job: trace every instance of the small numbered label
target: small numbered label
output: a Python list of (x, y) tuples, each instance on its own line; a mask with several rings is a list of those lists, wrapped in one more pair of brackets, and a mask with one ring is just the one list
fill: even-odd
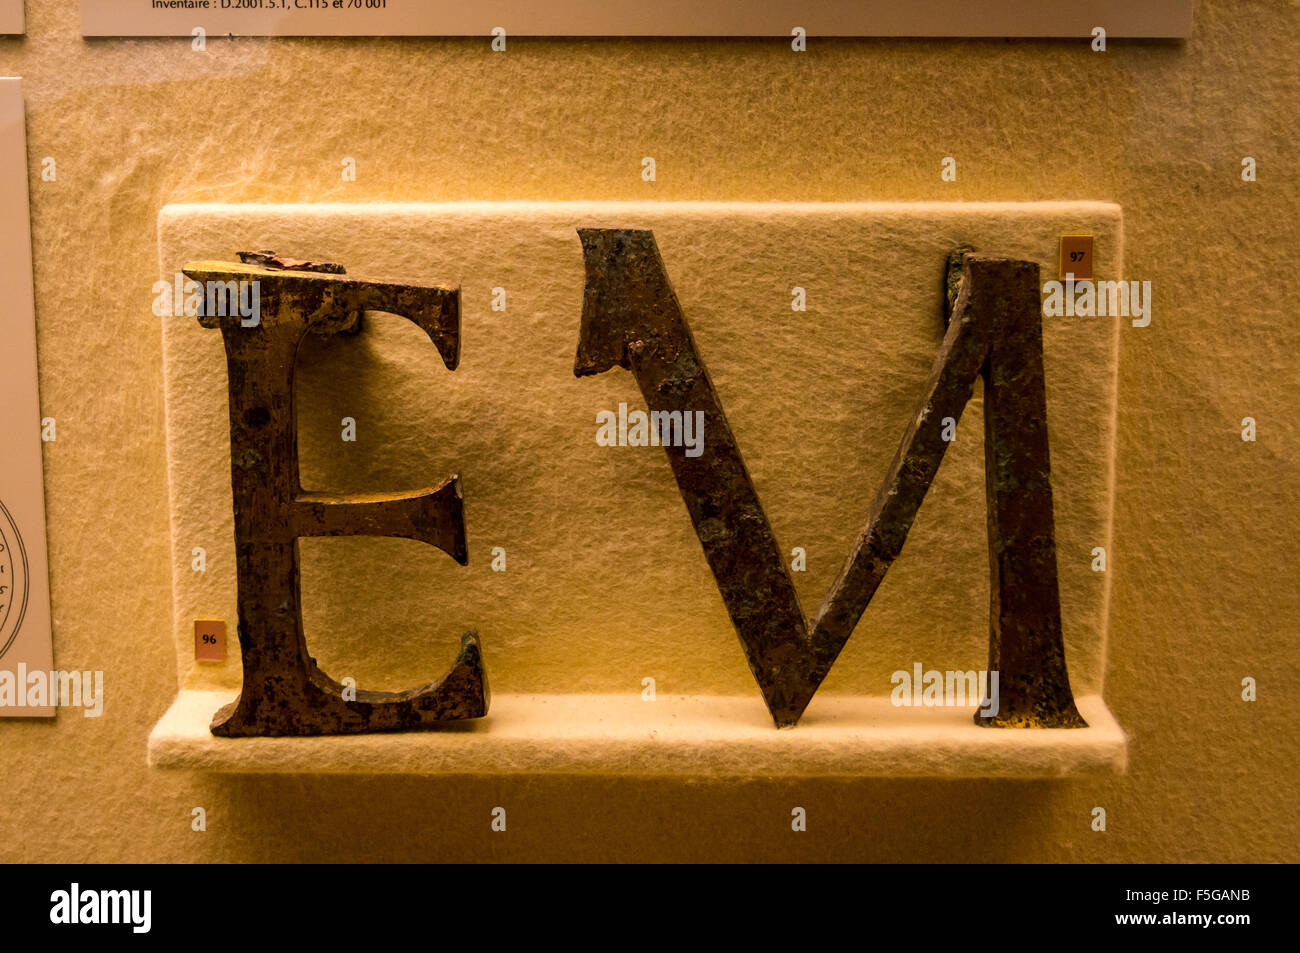
[(1062, 281), (1071, 276), (1077, 281), (1091, 280), (1093, 276), (1093, 236), (1063, 236), (1060, 241), (1060, 260), (1059, 277)]
[(225, 661), (226, 629), (226, 622), (219, 620), (195, 620), (195, 657), (196, 661), (221, 662)]

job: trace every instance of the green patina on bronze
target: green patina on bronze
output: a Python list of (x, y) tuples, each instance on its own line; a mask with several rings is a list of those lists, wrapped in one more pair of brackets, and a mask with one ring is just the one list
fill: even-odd
[[(185, 265), (184, 274), (206, 290), (202, 327), (221, 330), (227, 356), (240, 646), (244, 678), (239, 698), (215, 714), (210, 730), (218, 736), (309, 735), (407, 730), (486, 715), (490, 697), (477, 633), (466, 632), (452, 669), (440, 680), (402, 692), (349, 690), (322, 672), (308, 652), (302, 624), (298, 539), (304, 536), (376, 535), (415, 539), (442, 549), (464, 566), (468, 558), (459, 475), (452, 475), (436, 485), (407, 493), (336, 494), (304, 491), (300, 483), (293, 378), (298, 347), (306, 334), (356, 333), (364, 311), (382, 311), (406, 317), (427, 333), (450, 371), (458, 366), (460, 345), (459, 288), (343, 278), (343, 266), (278, 257), (271, 252), (242, 253), (246, 263), (198, 262)], [(243, 283), (257, 282), (257, 314), (241, 313), (234, 297)]]
[(991, 589), (990, 670), (1000, 673), (996, 716), (975, 715), (977, 724), (1001, 727), (1085, 727), (1073, 700), (1064, 658), (1056, 568), (1037, 264), (955, 251), (946, 274), (948, 327), (917, 407), (861, 534), (811, 624), (801, 608), (792, 579), (671, 284), (651, 230), (580, 229), (586, 269), (586, 288), (574, 373), (581, 377), (620, 366), (632, 372), (650, 410), (704, 414), (706, 436), (700, 456), (688, 456), (685, 447), (664, 445), (674, 476), (765, 702), (778, 728), (795, 725), (831, 668), (903, 544), (948, 445), (942, 435), (945, 417), (958, 421), (979, 376), (984, 377), (986, 472)]

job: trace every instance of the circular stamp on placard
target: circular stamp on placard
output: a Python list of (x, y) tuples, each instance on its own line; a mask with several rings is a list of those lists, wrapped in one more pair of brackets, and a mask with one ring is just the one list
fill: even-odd
[(9, 511), (0, 499), (0, 660), (13, 644), (20, 630), (27, 607), (30, 586), (27, 556), (19, 530)]

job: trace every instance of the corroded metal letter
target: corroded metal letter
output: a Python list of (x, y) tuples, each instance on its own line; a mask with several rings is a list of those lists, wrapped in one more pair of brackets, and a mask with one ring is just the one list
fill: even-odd
[(704, 412), (706, 438), (698, 457), (679, 446), (664, 446), (678, 486), (768, 709), (778, 727), (794, 726), (823, 681), (899, 551), (948, 446), (942, 435), (944, 417), (959, 418), (981, 373), (985, 381), (985, 435), (991, 587), (990, 670), (1001, 673), (996, 717), (975, 717), (978, 724), (1013, 727), (1081, 727), (1065, 667), (1056, 573), (1037, 266), (1029, 262), (962, 254), (954, 262), (960, 273), (951, 319), (920, 401), (860, 536), (810, 627), (792, 580), (670, 282), (651, 230), (581, 229), (587, 284), (574, 374), (588, 376), (618, 366), (631, 370), (650, 410)]
[(406, 316), (429, 335), (448, 369), (456, 369), (459, 357), (459, 289), (405, 285), (338, 276), (339, 267), (276, 259), (263, 252), (258, 265), (198, 261), (183, 268), (206, 300), (200, 324), (222, 330), (228, 366), (240, 647), (244, 679), (239, 699), (217, 712), (210, 729), (219, 736), (334, 734), (414, 729), (443, 721), (482, 717), (488, 708), (488, 688), (477, 634), (466, 633), (452, 670), (438, 682), (396, 693), (359, 690), (345, 698), (343, 686), (322, 672), (308, 652), (303, 632), (297, 538), (304, 536), (376, 535), (417, 539), (442, 549), (464, 566), (468, 559), (459, 476), (455, 474), (436, 486), (414, 492), (349, 495), (304, 492), (300, 484), (293, 379), (297, 348), (307, 332), (329, 335), (356, 330), (366, 309)]

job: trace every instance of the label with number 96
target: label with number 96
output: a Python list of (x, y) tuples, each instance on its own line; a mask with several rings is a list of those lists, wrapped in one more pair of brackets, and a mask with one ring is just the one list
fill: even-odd
[(200, 661), (223, 662), (225, 658), (226, 624), (223, 620), (196, 620), (194, 624), (195, 636), (195, 660)]

